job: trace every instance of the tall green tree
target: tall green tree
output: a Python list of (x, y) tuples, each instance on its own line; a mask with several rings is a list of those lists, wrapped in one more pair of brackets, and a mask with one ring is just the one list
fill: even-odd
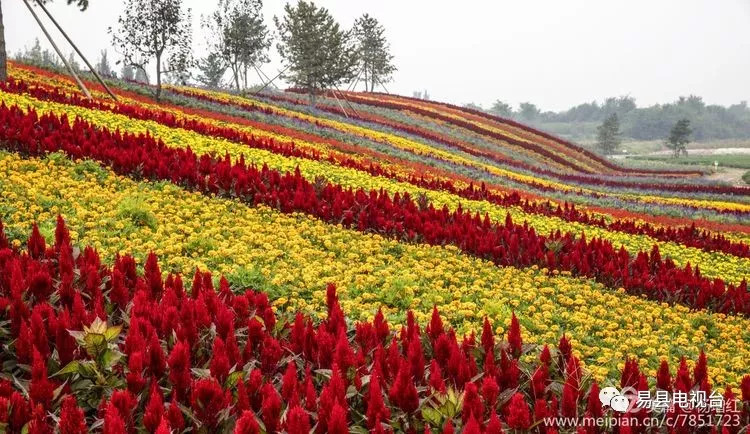
[(513, 111), (512, 107), (508, 104), (500, 100), (496, 100), (493, 104), (489, 111), (493, 114), (497, 115), (497, 116), (509, 118), (513, 115)]
[(355, 21), (352, 32), (356, 42), (358, 62), (358, 69), (363, 76), (366, 91), (373, 92), (376, 84), (382, 84), (392, 81), (392, 75), (397, 69), (393, 63), (393, 56), (390, 52), (390, 46), (385, 36), (385, 28), (380, 24), (378, 20), (365, 13)]
[(116, 32), (110, 27), (108, 31), (112, 37), (112, 44), (119, 49), (126, 62), (137, 69), (144, 71), (150, 61), (156, 61), (156, 87), (155, 96), (157, 100), (161, 98), (163, 74), (175, 74), (180, 80), (193, 64), (192, 46), (191, 10), (182, 8), (182, 0), (127, 0), (122, 14), (118, 19), (118, 28)]
[(326, 8), (316, 6), (314, 3), (300, 0), (295, 7), (287, 3), (284, 8), (285, 15), (281, 18), (273, 17), (279, 36), (277, 48), (287, 68), (282, 77), (294, 85), (307, 91), (311, 105), (315, 105), (316, 93), (353, 79), (357, 64), (356, 49), (350, 32), (343, 30)]
[(520, 108), (519, 113), (522, 118), (528, 121), (532, 121), (536, 119), (541, 113), (539, 109), (535, 104), (528, 102), (522, 102), (519, 107)]
[(682, 154), (687, 155), (686, 145), (690, 142), (690, 135), (692, 134), (692, 130), (690, 126), (690, 120), (683, 118), (676, 122), (670, 132), (670, 134), (666, 141), (665, 145), (674, 152), (674, 156), (678, 157)]
[[(0, 81), (4, 82), (7, 78), (7, 56), (5, 40), (4, 24), (2, 12), (2, 0), (0, 0)], [(81, 11), (87, 10), (89, 4), (89, 0), (67, 0), (68, 5), (75, 3)], [(43, 0), (43, 3), (47, 3), (52, 0)]]
[(219, 57), (212, 59), (204, 59), (215, 61), (221, 59), (231, 70), (236, 89), (239, 91), (248, 86), (248, 74), (258, 65), (269, 61), (267, 52), (271, 44), (270, 33), (262, 18), (262, 0), (219, 0), (217, 8), (213, 14), (203, 18), (202, 27), (207, 30), (208, 38), (209, 52)]
[(620, 125), (618, 117), (616, 113), (613, 113), (606, 117), (602, 124), (597, 129), (597, 147), (604, 153), (608, 155), (613, 154), (617, 149), (621, 143), (620, 132)]
[(215, 89), (222, 87), (222, 80), (227, 70), (227, 66), (226, 64), (219, 54), (213, 52), (198, 61), (198, 68), (200, 73), (197, 77), (198, 82), (207, 87)]
[(108, 59), (108, 55), (107, 50), (101, 50), (99, 59), (95, 67), (98, 73), (103, 77), (111, 78), (117, 76), (112, 69), (110, 63)]

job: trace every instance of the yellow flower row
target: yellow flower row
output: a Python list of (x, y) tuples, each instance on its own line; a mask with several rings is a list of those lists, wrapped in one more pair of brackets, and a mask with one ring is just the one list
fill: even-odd
[(242, 155), (249, 164), (264, 165), (282, 171), (294, 171), (297, 166), (307, 179), (325, 178), (331, 182), (355, 189), (361, 188), (366, 191), (383, 189), (393, 194), (407, 192), (414, 197), (424, 194), (437, 209), (445, 206), (454, 211), (460, 204), (463, 209), (483, 215), (488, 214), (493, 221), (503, 222), (508, 212), (517, 223), (525, 221), (539, 233), (546, 234), (557, 230), (610, 240), (616, 247), (623, 246), (632, 254), (641, 251), (648, 251), (657, 243), (663, 256), (669, 256), (677, 263), (683, 266), (688, 263), (700, 265), (702, 272), (708, 277), (719, 277), (728, 282), (739, 283), (750, 268), (750, 259), (738, 257), (720, 252), (709, 252), (671, 242), (662, 242), (648, 236), (622, 233), (580, 223), (566, 221), (559, 218), (527, 213), (517, 207), (501, 207), (486, 201), (467, 200), (451, 193), (426, 189), (382, 177), (375, 177), (359, 171), (334, 165), (327, 162), (288, 157), (220, 139), (204, 136), (191, 131), (167, 127), (152, 121), (142, 121), (107, 112), (41, 101), (25, 95), (6, 94), (0, 93), (7, 104), (13, 104), (23, 107), (33, 107), (40, 113), (67, 113), (71, 120), (76, 116), (103, 127), (136, 133), (148, 133), (164, 141), (167, 146), (175, 148), (190, 148), (197, 154), (230, 155), (235, 161)]
[(73, 163), (56, 153), (44, 159), (24, 159), (14, 154), (0, 153), (0, 216), (13, 243), (19, 245), (36, 220), (48, 240), (53, 236), (55, 219), (59, 212), (67, 220), (74, 243), (95, 246), (108, 262), (118, 253), (135, 253), (140, 262), (149, 250), (158, 254), (164, 271), (192, 272), (196, 267), (230, 275), (231, 280), (269, 292), (278, 309), (299, 309), (316, 314), (324, 311), (325, 285), (330, 281), (338, 285), (343, 307), (352, 319), (369, 319), (382, 306), (393, 323), (401, 323), (408, 308), (414, 310), (420, 323), (427, 323), (433, 305), (437, 305), (447, 321), (464, 332), (480, 327), (484, 315), (489, 317), (502, 333), (513, 310), (520, 316), (526, 342), (555, 343), (564, 332), (572, 339), (576, 353), (598, 379), (619, 374), (624, 356), (638, 356), (643, 368), (653, 375), (662, 355), (674, 363), (683, 355), (693, 360), (703, 348), (711, 360), (710, 376), (719, 383), (737, 383), (750, 357), (750, 320), (663, 304), (607, 289), (594, 282), (562, 275), (549, 276), (545, 270), (502, 267), (462, 254), (456, 248), (407, 244), (327, 224), (302, 214), (285, 215), (265, 207), (249, 207), (238, 202), (192, 193), (168, 183), (135, 182), (89, 162)]

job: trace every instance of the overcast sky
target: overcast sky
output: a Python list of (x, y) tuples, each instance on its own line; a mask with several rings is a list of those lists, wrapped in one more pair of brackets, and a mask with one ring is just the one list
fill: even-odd
[[(409, 95), (416, 90), (427, 90), (431, 98), (461, 104), (473, 102), (488, 106), (497, 98), (516, 106), (525, 101), (536, 103), (542, 110), (561, 110), (577, 104), (612, 96), (631, 95), (639, 106), (672, 101), (681, 95), (698, 94), (708, 103), (727, 105), (750, 99), (750, 0), (465, 0), (460, 2), (443, 0), (319, 0), (343, 26), (349, 27), (358, 16), (367, 11), (385, 25), (399, 71), (387, 88), (390, 92)], [(82, 13), (62, 0), (56, 0), (50, 9), (90, 59), (111, 45), (106, 29), (114, 24), (125, 2), (113, 0), (90, 0), (90, 9)], [(2, 2), (8, 50), (12, 53), (30, 44), (36, 36), (46, 42), (21, 0), (6, 0)], [(199, 55), (205, 52), (204, 38), (199, 26), (200, 15), (211, 13), (216, 2), (205, 0), (184, 0), (194, 12), (194, 48)], [(268, 26), (273, 27), (272, 16), (281, 14), (285, 0), (265, 0), (264, 13)], [(274, 76), (279, 67), (279, 57), (274, 44), (271, 53), (272, 63), (263, 67), (266, 74)], [(110, 59), (117, 56), (110, 48)]]

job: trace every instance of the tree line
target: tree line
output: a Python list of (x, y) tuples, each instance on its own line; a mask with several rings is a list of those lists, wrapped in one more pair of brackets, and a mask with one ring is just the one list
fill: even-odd
[[(155, 82), (154, 97), (160, 99), (163, 82), (183, 84), (195, 82), (210, 88), (232, 87), (240, 93), (250, 87), (250, 78), (255, 72), (265, 83), (272, 80), (259, 69), (270, 61), (269, 51), (274, 42), (284, 65), (278, 77), (308, 93), (312, 105), (318, 93), (349, 83), (357, 84), (361, 81), (369, 92), (389, 81), (396, 70), (383, 25), (375, 18), (366, 13), (357, 19), (351, 29), (344, 29), (326, 8), (317, 6), (314, 2), (300, 0), (294, 5), (286, 3), (283, 16), (273, 18), (276, 34), (275, 39), (262, 16), (262, 0), (218, 0), (215, 12), (201, 18), (201, 27), (206, 35), (207, 55), (201, 58), (194, 57), (191, 9), (183, 5), (182, 0), (126, 0), (116, 26), (107, 29), (115, 50), (122, 57), (120, 75), (122, 79)], [(21, 60), (44, 65), (61, 66), (56, 56), (41, 47), (38, 40), (31, 48), (15, 56)], [(0, 2), (0, 81), (7, 78), (2, 7)], [(103, 51), (96, 67), (102, 75), (113, 78), (117, 75)], [(75, 3), (82, 11), (88, 8), (88, 0), (67, 0), (69, 4)], [(156, 68), (153, 80), (149, 73), (149, 66)], [(71, 64), (77, 68), (77, 61)]]
[(486, 109), (471, 103), (465, 106), (486, 111), (498, 116), (515, 119), (572, 139), (581, 140), (597, 134), (596, 126), (614, 114), (618, 117), (622, 136), (637, 140), (659, 140), (669, 135), (674, 125), (682, 119), (690, 119), (693, 139), (700, 141), (715, 139), (750, 139), (750, 109), (746, 101), (728, 106), (712, 105), (706, 104), (700, 96), (690, 95), (680, 97), (674, 102), (643, 107), (637, 107), (634, 98), (627, 96), (607, 98), (603, 103), (595, 102), (580, 104), (560, 112), (542, 111), (534, 104), (529, 102), (521, 103), (517, 109), (500, 100), (495, 101), (492, 106)]

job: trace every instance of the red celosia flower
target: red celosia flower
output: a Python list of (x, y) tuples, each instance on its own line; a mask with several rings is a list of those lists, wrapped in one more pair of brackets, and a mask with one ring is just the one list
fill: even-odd
[(600, 401), (599, 395), (600, 389), (596, 381), (594, 381), (589, 391), (587, 407), (588, 412), (592, 417), (597, 418), (601, 417), (603, 413), (601, 399)]
[(47, 367), (45, 361), (42, 357), (39, 352), (34, 349), (32, 369), (32, 377), (29, 389), (29, 395), (34, 403), (43, 405), (44, 410), (48, 408), (53, 397), (55, 386), (48, 378)]
[(431, 388), (434, 392), (445, 393), (446, 391), (446, 387), (441, 372), (440, 367), (435, 359), (432, 359), (430, 366), (430, 375), (429, 384)]
[(381, 375), (377, 363), (371, 375), (367, 397), (367, 405), (366, 414), (368, 426), (370, 429), (374, 429), (379, 422), (387, 420), (390, 416), (390, 412), (383, 399), (380, 383), (381, 379)]
[(455, 431), (452, 422), (449, 418), (445, 423), (442, 430), (442, 434), (454, 434)]
[(230, 363), (226, 353), (223, 340), (218, 336), (216, 336), (213, 343), (212, 356), (210, 363), (210, 369), (211, 375), (217, 379), (222, 385), (229, 374), (230, 367)]
[(9, 398), (11, 411), (8, 420), (10, 429), (14, 432), (21, 432), (22, 427), (30, 420), (32, 412), (29, 402), (25, 399), (23, 395), (14, 391)]
[(341, 406), (337, 403), (335, 403), (332, 409), (330, 417), (328, 421), (328, 433), (333, 434), (348, 434), (349, 432), (346, 410)]
[(169, 419), (169, 425), (177, 432), (181, 432), (185, 426), (184, 419), (182, 412), (179, 408), (177, 404), (177, 398), (174, 391), (173, 392), (171, 402), (165, 416)]
[(488, 423), (485, 430), (485, 434), (504, 434), (504, 431), (498, 415), (493, 411), (490, 416)]
[(494, 333), (491, 325), (487, 317), (485, 316), (483, 324), (481, 339), (482, 347), (485, 353), (485, 357), (492, 357), (494, 360)]
[(280, 427), (280, 418), (282, 402), (276, 390), (272, 385), (267, 383), (263, 387), (261, 392), (262, 396), (262, 404), (261, 411), (262, 419), (268, 433), (275, 433)]
[(58, 425), (61, 434), (86, 434), (88, 431), (85, 420), (83, 411), (78, 407), (76, 399), (73, 395), (66, 395), (62, 402), (60, 417)]
[(51, 426), (46, 421), (47, 416), (45, 411), (41, 404), (39, 404), (34, 408), (31, 420), (27, 426), (28, 428), (28, 434), (53, 434), (53, 430)]
[(289, 434), (309, 434), (310, 430), (310, 418), (306, 411), (297, 405), (295, 405), (288, 411), (286, 418), (286, 432)]
[(291, 401), (293, 396), (298, 395), (297, 387), (299, 387), (298, 382), (297, 372), (295, 363), (289, 363), (282, 378), (281, 395), (283, 399), (287, 402)]
[(498, 384), (492, 376), (485, 376), (482, 383), (482, 395), (484, 399), (486, 405), (489, 410), (493, 413), (497, 403), (497, 399), (499, 395), (500, 390)]
[(406, 413), (412, 413), (418, 408), (419, 402), (418, 394), (414, 383), (410, 374), (410, 366), (406, 360), (402, 358), (396, 378), (389, 392), (390, 401), (394, 403)]
[(671, 392), (672, 388), (672, 379), (668, 363), (666, 360), (662, 360), (656, 376), (656, 386), (657, 388)]
[(506, 412), (507, 412), (506, 421), (509, 427), (516, 429), (528, 429), (531, 424), (531, 417), (529, 408), (522, 393), (516, 392), (512, 397), (508, 405)]
[(190, 350), (188, 345), (182, 341), (178, 341), (175, 345), (170, 353), (168, 360), (169, 370), (169, 379), (176, 390), (180, 399), (186, 399), (188, 391), (190, 387), (191, 377), (190, 371), (191, 369)]
[(255, 418), (255, 414), (251, 411), (244, 411), (241, 416), (238, 420), (234, 430), (234, 434), (260, 434), (260, 428)]
[(122, 434), (126, 432), (126, 426), (120, 413), (117, 408), (116, 408), (110, 403), (107, 407), (106, 413), (104, 419), (103, 430), (103, 434)]
[(276, 371), (278, 363), (281, 358), (283, 351), (278, 341), (274, 338), (268, 335), (267, 335), (263, 341), (260, 357), (261, 364), (261, 368), (264, 374), (270, 374)]
[(563, 417), (576, 417), (577, 413), (577, 405), (578, 391), (574, 382), (570, 381), (571, 376), (569, 376), (563, 387), (562, 404), (562, 413)]
[(164, 405), (161, 391), (156, 383), (154, 382), (151, 387), (147, 405), (144, 412), (143, 423), (146, 428), (149, 432), (154, 432), (160, 425), (164, 411)]
[(216, 381), (214, 378), (202, 379), (195, 381), (192, 387), (191, 400), (191, 406), (195, 414), (196, 418), (208, 427), (216, 427), (218, 421), (219, 413), (230, 405), (230, 400), (228, 395)]
[(30, 256), (35, 259), (40, 259), (43, 257), (46, 250), (46, 245), (45, 241), (40, 232), (36, 222), (32, 226), (32, 233), (27, 242), (28, 250)]
[(694, 373), (693, 380), (694, 384), (701, 384), (707, 377), (707, 358), (705, 352), (701, 350), (698, 360), (694, 368)]
[(520, 324), (515, 314), (516, 313), (512, 313), (511, 323), (508, 332), (508, 342), (510, 347), (511, 353), (514, 357), (519, 357), (522, 351), (522, 339), (521, 335)]
[(466, 423), (463, 430), (462, 429), (462, 434), (481, 434), (482, 432), (479, 424), (475, 418), (473, 414), (472, 414)]
[(468, 382), (464, 390), (464, 397), (462, 411), (462, 421), (465, 425), (472, 415), (476, 419), (483, 420), (483, 411), (484, 407), (478, 393), (478, 387), (472, 382)]
[(155, 432), (155, 434), (171, 434), (171, 430), (170, 426), (166, 417), (162, 417), (159, 425)]

